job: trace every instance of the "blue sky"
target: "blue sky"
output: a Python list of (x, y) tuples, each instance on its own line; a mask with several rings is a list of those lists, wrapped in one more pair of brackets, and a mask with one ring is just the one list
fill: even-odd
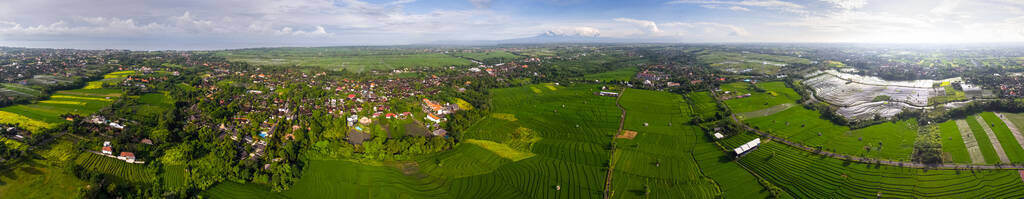
[(646, 0), (624, 1), (594, 0), (254, 0), (105, 0), (83, 1), (51, 0), (5, 0), (0, 3), (0, 45), (9, 46), (102, 49), (119, 48), (146, 50), (171, 49), (215, 49), (274, 46), (393, 45), (455, 40), (496, 40), (529, 37), (544, 33), (663, 42), (856, 42), (879, 43), (939, 43), (1024, 42), (1024, 0), (902, 0), (898, 1), (852, 0)]

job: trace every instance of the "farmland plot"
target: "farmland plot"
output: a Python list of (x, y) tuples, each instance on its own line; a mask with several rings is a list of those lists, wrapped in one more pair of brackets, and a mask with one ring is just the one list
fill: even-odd
[(133, 182), (148, 182), (155, 178), (152, 173), (147, 172), (142, 164), (136, 164), (128, 163), (118, 159), (95, 154), (87, 152), (80, 154), (75, 163), (87, 169), (93, 170), (101, 173), (117, 177), (122, 180)]
[(960, 170), (929, 170), (847, 162), (837, 159), (823, 157), (775, 142), (769, 142), (739, 160), (739, 162), (798, 198), (877, 198), (881, 197), (908, 198), (1019, 198), (1024, 197), (1024, 184), (1018, 171), (1014, 170), (980, 170), (976, 171)]
[[(876, 115), (888, 118), (896, 115), (906, 109), (927, 109), (932, 105), (942, 105), (959, 106), (965, 98), (962, 91), (953, 90), (948, 82), (962, 82), (961, 78), (954, 78), (939, 80), (891, 81), (887, 81), (876, 77), (859, 75), (840, 72), (832, 70), (809, 73), (803, 83), (814, 89), (815, 97), (821, 100), (840, 107), (837, 113), (853, 120), (870, 119)], [(964, 84), (964, 88), (972, 86)]]

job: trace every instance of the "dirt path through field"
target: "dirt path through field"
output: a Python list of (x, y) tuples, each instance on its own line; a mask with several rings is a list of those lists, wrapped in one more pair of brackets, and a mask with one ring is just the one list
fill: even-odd
[(988, 125), (980, 115), (975, 116), (975, 118), (980, 125), (981, 125), (992, 144), (1001, 162), (1006, 163), (1010, 163), (1010, 162), (1002, 147), (1002, 146), (991, 127)]
[[(617, 136), (612, 136), (612, 151), (611, 156), (609, 162), (609, 167), (606, 175), (606, 179), (604, 193), (604, 199), (609, 199), (612, 194), (612, 179), (614, 171), (616, 161), (617, 153), (616, 145), (614, 144)], [(620, 93), (616, 98), (616, 106), (620, 109), (621, 113), (619, 126), (616, 135), (623, 133), (624, 123), (627, 113), (620, 103), (620, 99), (625, 93), (625, 87), (620, 92)]]
[(1009, 120), (1006, 116), (1001, 113), (995, 113), (1006, 125), (1008, 128), (1012, 133), (1014, 137), (1021, 147), (1024, 148), (1024, 134), (1021, 134), (1016, 125)]
[(975, 137), (974, 137), (968, 124), (965, 119), (961, 119), (955, 121), (969, 153), (971, 159), (972, 164), (985, 164), (985, 160)]

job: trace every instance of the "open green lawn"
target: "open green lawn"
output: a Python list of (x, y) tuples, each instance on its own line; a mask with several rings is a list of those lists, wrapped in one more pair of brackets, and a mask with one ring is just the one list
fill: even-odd
[(974, 136), (978, 143), (980, 149), (985, 159), (987, 164), (994, 164), (1000, 162), (1000, 160), (996, 152), (992, 143), (984, 130), (980, 125), (975, 118), (976, 115), (972, 116), (969, 116), (965, 119), (970, 127)]
[(241, 61), (256, 65), (285, 66), (313, 66), (336, 70), (344, 69), (357, 72), (373, 70), (386, 70), (409, 67), (433, 67), (459, 65), (469, 65), (473, 64), (468, 60), (439, 53), (429, 53), (412, 50), (378, 49), (366, 48), (330, 47), (317, 47), (315, 48), (268, 48), (221, 51), (216, 54), (227, 58), (231, 61)]
[[(750, 88), (752, 84), (745, 82), (736, 82), (723, 85), (721, 87), (722, 92), (718, 92), (723, 96), (736, 96), (749, 93), (751, 96), (743, 98), (735, 98), (724, 101), (732, 109), (733, 113), (740, 113), (756, 111), (782, 104), (789, 103), (793, 103), (801, 97), (791, 88), (786, 87), (785, 82), (776, 81), (774, 82), (761, 82), (756, 85), (766, 91), (764, 92), (759, 92)], [(731, 94), (723, 94), (728, 90)]]
[(813, 147), (821, 147), (825, 150), (854, 155), (867, 157), (906, 161), (910, 159), (918, 129), (916, 119), (893, 122), (888, 122), (859, 129), (852, 130), (848, 127), (837, 125), (828, 120), (821, 119), (819, 112), (807, 109), (801, 106), (796, 106), (773, 115), (745, 120), (746, 123), (765, 132)]
[(950, 120), (939, 124), (939, 128), (942, 147), (942, 150), (945, 157), (947, 153), (949, 157), (947, 161), (951, 161), (955, 163), (970, 163), (971, 159), (963, 138), (954, 120)]
[(928, 198), (1024, 198), (1024, 185), (1017, 170), (980, 170), (976, 171), (964, 170), (928, 170), (847, 162), (836, 159), (823, 157), (775, 142), (769, 142), (762, 145), (739, 160), (741, 164), (745, 165), (797, 198)]
[(1011, 162), (1020, 163), (1024, 162), (1024, 149), (1017, 141), (1012, 133), (1001, 119), (992, 112), (986, 112), (979, 114), (992, 129), (1000, 143), (1004, 151)]
[(627, 81), (633, 78), (639, 71), (639, 69), (635, 67), (624, 67), (622, 68), (602, 73), (588, 74), (584, 74), (584, 79), (589, 80), (593, 80), (610, 81), (614, 80), (621, 81)]

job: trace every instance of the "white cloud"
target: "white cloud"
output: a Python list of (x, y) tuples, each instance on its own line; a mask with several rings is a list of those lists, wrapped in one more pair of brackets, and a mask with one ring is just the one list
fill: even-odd
[(668, 4), (698, 4), (703, 5), (706, 7), (710, 5), (716, 7), (719, 5), (740, 6), (753, 7), (760, 7), (777, 9), (779, 10), (797, 13), (802, 13), (807, 12), (803, 9), (806, 7), (795, 3), (785, 1), (777, 0), (746, 0), (734, 1), (712, 0), (677, 0), (675, 1), (668, 2)]
[(732, 6), (728, 8), (731, 10), (736, 11), (750, 11), (750, 9), (744, 7), (736, 6)]
[(711, 22), (695, 22), (691, 23), (683, 22), (669, 22), (662, 25), (668, 29), (672, 29), (682, 32), (678, 35), (694, 35), (699, 34), (708, 35), (723, 34), (735, 37), (743, 37), (750, 36), (750, 33), (745, 29), (741, 27), (733, 25)]
[(640, 20), (628, 18), (615, 18), (614, 21), (630, 23), (638, 25), (642, 27), (645, 32), (650, 33), (658, 33), (662, 32), (658, 27), (656, 23), (652, 21), (644, 20)]
[(572, 36), (593, 37), (597, 37), (601, 35), (600, 31), (596, 28), (583, 26), (577, 27), (559, 27), (549, 30), (544, 33), (545, 35), (554, 36)]
[(826, 2), (831, 3), (834, 7), (844, 9), (856, 9), (864, 7), (867, 3), (867, 1), (865, 0), (820, 0)]
[(960, 4), (960, 0), (942, 0), (942, 2), (938, 5), (929, 11), (933, 14), (940, 15), (945, 15), (954, 14), (953, 10), (957, 8)]

